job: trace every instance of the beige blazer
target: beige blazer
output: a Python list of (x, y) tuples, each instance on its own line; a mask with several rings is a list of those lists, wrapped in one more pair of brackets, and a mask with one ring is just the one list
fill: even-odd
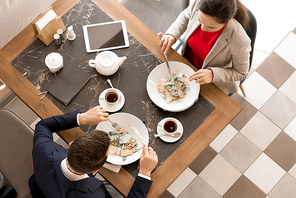
[[(211, 68), (214, 74), (213, 78), (213, 82), (226, 93), (234, 93), (238, 92), (239, 85), (239, 81), (243, 80), (246, 76), (248, 72), (249, 64), (249, 54), (251, 50), (250, 42), (251, 42), (244, 29), (236, 19), (231, 19), (227, 24), (211, 50), (205, 59), (202, 68), (203, 69)], [(184, 33), (183, 43), (182, 48), (182, 55), (184, 55), (187, 44), (188, 39), (200, 25), (198, 18), (198, 1), (197, 1), (189, 5), (178, 17), (175, 21), (169, 28), (166, 33), (173, 35), (177, 40)]]

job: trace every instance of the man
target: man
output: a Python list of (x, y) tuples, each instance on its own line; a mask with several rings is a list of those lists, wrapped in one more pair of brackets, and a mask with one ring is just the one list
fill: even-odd
[[(97, 130), (85, 133), (70, 143), (69, 150), (62, 147), (53, 141), (52, 133), (68, 129), (82, 125), (90, 125), (109, 120), (109, 115), (101, 107), (97, 106), (84, 113), (80, 113), (76, 111), (68, 114), (56, 116), (42, 120), (36, 125), (33, 142), (33, 152), (32, 150), (34, 169), (34, 175), (29, 179), (29, 184), (33, 197), (51, 197), (55, 198), (72, 197), (97, 197), (99, 198), (110, 197), (102, 181), (88, 175), (95, 175), (105, 162), (107, 158), (110, 139), (107, 133)], [(152, 183), (150, 176), (151, 172), (155, 167), (158, 161), (158, 158), (154, 150), (145, 145), (142, 150), (139, 173), (129, 193), (128, 197), (145, 197)]]

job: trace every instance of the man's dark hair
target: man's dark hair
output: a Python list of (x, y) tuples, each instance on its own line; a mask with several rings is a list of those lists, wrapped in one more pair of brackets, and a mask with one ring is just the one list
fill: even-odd
[(106, 132), (98, 130), (93, 130), (83, 134), (73, 141), (68, 151), (67, 158), (68, 162), (70, 166), (75, 172), (82, 173), (91, 173), (101, 168), (106, 161), (107, 157), (106, 153), (107, 153), (110, 144), (110, 140), (109, 136)]

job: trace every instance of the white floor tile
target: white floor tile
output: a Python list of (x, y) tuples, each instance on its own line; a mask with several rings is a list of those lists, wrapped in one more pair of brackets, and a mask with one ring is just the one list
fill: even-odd
[(269, 54), (269, 52), (264, 52), (260, 50), (255, 49), (255, 51), (253, 53), (253, 57), (252, 66), (251, 68), (255, 70), (257, 69), (257, 68), (264, 60)]
[(229, 142), (238, 132), (234, 127), (229, 124), (212, 142), (210, 145), (218, 154)]
[(296, 70), (287, 80), (280, 88), (279, 90), (292, 101), (296, 104), (296, 90), (295, 92), (296, 88)]
[(167, 189), (173, 196), (178, 197), (183, 190), (195, 179), (197, 175), (189, 168), (187, 168)]
[(263, 152), (267, 146), (272, 142), (281, 131), (282, 130), (273, 123), (265, 116), (260, 112), (257, 112), (249, 122), (244, 126), (240, 132), (259, 148)]
[(295, 68), (296, 68), (296, 58), (295, 54), (296, 48), (296, 36), (294, 33), (290, 33), (280, 44), (274, 51), (291, 65)]
[(259, 110), (266, 102), (276, 91), (276, 88), (272, 85), (260, 75), (255, 71), (254, 71), (243, 84), (245, 91), (247, 96), (245, 98), (255, 107)]
[(285, 132), (296, 141), (296, 117), (294, 117), (294, 118), (287, 126), (284, 130), (284, 132)]
[(294, 177), (296, 180), (296, 163), (289, 171), (288, 173)]
[(209, 164), (200, 174), (199, 176), (206, 182), (216, 191), (222, 196), (223, 196), (228, 189), (234, 184), (241, 175), (241, 173), (236, 169), (226, 160), (219, 154), (209, 163)]
[(263, 191), (267, 194), (268, 194), (284, 175), (286, 172), (278, 165), (265, 154), (263, 152), (252, 165), (248, 168), (244, 174), (248, 179), (249, 179)]

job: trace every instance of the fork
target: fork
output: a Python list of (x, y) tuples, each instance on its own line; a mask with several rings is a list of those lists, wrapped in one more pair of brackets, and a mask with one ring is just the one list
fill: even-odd
[(121, 128), (117, 123), (113, 122), (109, 119), (109, 120), (114, 128), (117, 130), (121, 129)]

